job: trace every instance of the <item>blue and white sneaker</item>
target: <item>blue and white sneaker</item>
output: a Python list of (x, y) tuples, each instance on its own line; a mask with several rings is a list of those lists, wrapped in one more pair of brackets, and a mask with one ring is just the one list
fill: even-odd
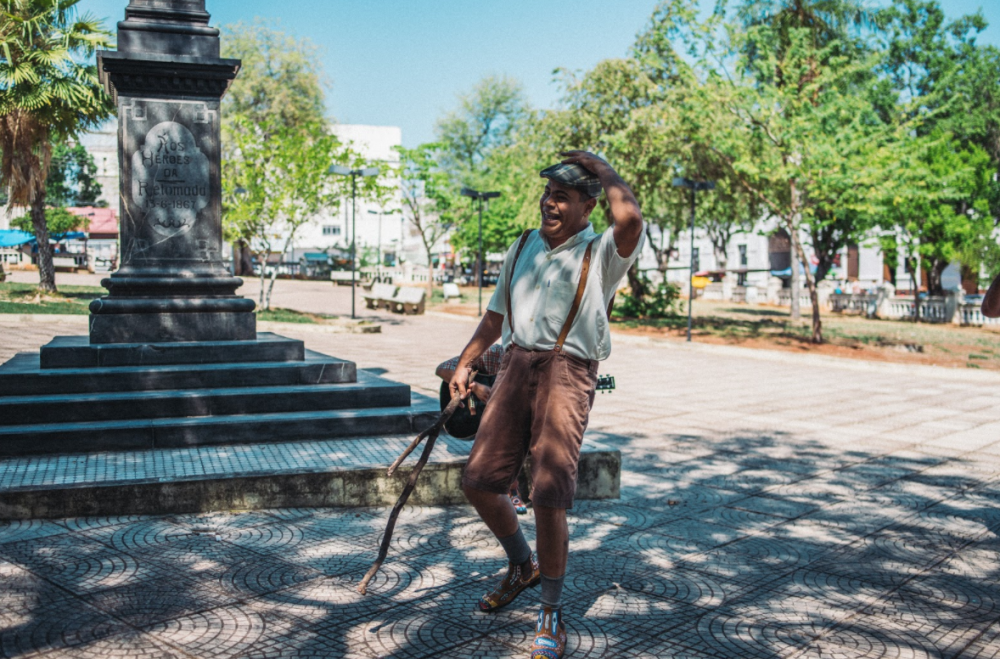
[(536, 632), (530, 655), (530, 659), (562, 659), (567, 641), (567, 635), (563, 624), (561, 608), (543, 607), (539, 613), (536, 628)]

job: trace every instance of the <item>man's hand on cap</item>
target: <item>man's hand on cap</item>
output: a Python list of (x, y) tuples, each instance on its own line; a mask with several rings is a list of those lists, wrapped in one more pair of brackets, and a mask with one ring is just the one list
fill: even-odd
[(605, 168), (611, 169), (609, 163), (598, 156), (590, 152), (579, 150), (564, 151), (559, 154), (564, 157), (563, 164), (576, 164), (583, 167), (595, 175), (600, 176), (601, 170)]

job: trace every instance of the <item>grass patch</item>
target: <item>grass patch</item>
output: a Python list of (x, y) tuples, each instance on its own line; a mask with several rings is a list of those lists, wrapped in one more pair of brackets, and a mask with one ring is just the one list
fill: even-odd
[(94, 299), (107, 294), (106, 290), (100, 287), (80, 286), (61, 286), (56, 294), (42, 293), (36, 285), (19, 283), (2, 283), (0, 287), (0, 314), (58, 314), (81, 315), (89, 314), (89, 303)]
[(256, 311), (258, 320), (270, 322), (279, 322), (309, 324), (315, 324), (317, 321), (313, 315), (289, 309), (279, 308), (274, 308), (267, 310), (260, 310)]
[(257, 310), (257, 319), (261, 321), (272, 322), (299, 323), (302, 324), (316, 324), (322, 320), (321, 316), (284, 308), (273, 308), (269, 310)]

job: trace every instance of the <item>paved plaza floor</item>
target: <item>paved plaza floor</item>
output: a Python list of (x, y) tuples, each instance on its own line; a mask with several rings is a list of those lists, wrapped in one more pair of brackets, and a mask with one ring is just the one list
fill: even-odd
[[(623, 454), (622, 499), (579, 503), (572, 511), (570, 559), (564, 596), (571, 657), (730, 658), (1000, 657), (1000, 377), (980, 372), (867, 364), (740, 349), (616, 337), (614, 353), (601, 369), (616, 376), (618, 391), (598, 397), (591, 419), (591, 438), (618, 447)], [(408, 508), (397, 525), (392, 552), (366, 597), (353, 590), (375, 556), (387, 509), (299, 509), (161, 517), (0, 522), (0, 657), (526, 657), (539, 593), (530, 591), (497, 615), (478, 614), (474, 604), (503, 568), (503, 554), (470, 507)], [(435, 364), (460, 350), (475, 326), (470, 320), (430, 314), (414, 318), (386, 317), (381, 334), (329, 334), (309, 327), (282, 328), (314, 350), (340, 357), (433, 395)], [(86, 333), (86, 318), (39, 322), (0, 319), (0, 361), (20, 350), (35, 350), (55, 334)], [(529, 512), (523, 527), (533, 537), (535, 520)]]

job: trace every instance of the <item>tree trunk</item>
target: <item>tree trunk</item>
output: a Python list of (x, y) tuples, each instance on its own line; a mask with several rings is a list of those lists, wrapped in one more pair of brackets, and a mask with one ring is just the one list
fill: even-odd
[(942, 278), (944, 271), (951, 263), (936, 258), (928, 272), (928, 279), (927, 286), (929, 295), (941, 296), (945, 294), (943, 287)]
[(794, 225), (794, 221), (787, 221), (791, 244), (790, 275), (790, 316), (792, 321), (799, 321), (801, 317), (800, 307), (799, 292), (800, 287), (799, 282), (798, 262), (799, 242), (797, 238), (797, 229)]
[(269, 284), (267, 293), (264, 304), (264, 310), (270, 310), (270, 306), (271, 296), (273, 289), (274, 284), (277, 274), (277, 268), (272, 270)]
[(258, 260), (260, 267), (259, 283), (260, 285), (258, 305), (258, 309), (262, 310), (266, 310), (264, 303), (265, 297), (267, 261), (270, 253), (269, 247), (266, 251), (258, 253)]
[[(815, 344), (823, 344), (822, 327), (816, 282), (810, 272), (808, 259), (799, 241), (793, 239), (793, 245), (795, 252), (792, 262), (793, 273), (798, 270), (796, 260), (802, 264), (812, 307), (812, 334), (811, 341)], [(797, 300), (798, 296), (793, 290), (793, 300)]]
[[(277, 269), (275, 269), (270, 279), (265, 302), (265, 308), (270, 310), (270, 302), (276, 277)], [(292, 243), (294, 236), (294, 230), (289, 236), (286, 241), (281, 252), (282, 256), (286, 255)]]
[(639, 274), (636, 261), (627, 272), (627, 277), (631, 290), (631, 297), (636, 300), (642, 300), (648, 293), (648, 288), (647, 283)]
[(44, 192), (38, 194), (32, 203), (30, 211), (31, 218), (38, 249), (38, 264), (40, 281), (39, 288), (46, 292), (57, 292), (53, 260), (53, 248), (49, 241), (50, 239), (45, 216), (45, 197)]

